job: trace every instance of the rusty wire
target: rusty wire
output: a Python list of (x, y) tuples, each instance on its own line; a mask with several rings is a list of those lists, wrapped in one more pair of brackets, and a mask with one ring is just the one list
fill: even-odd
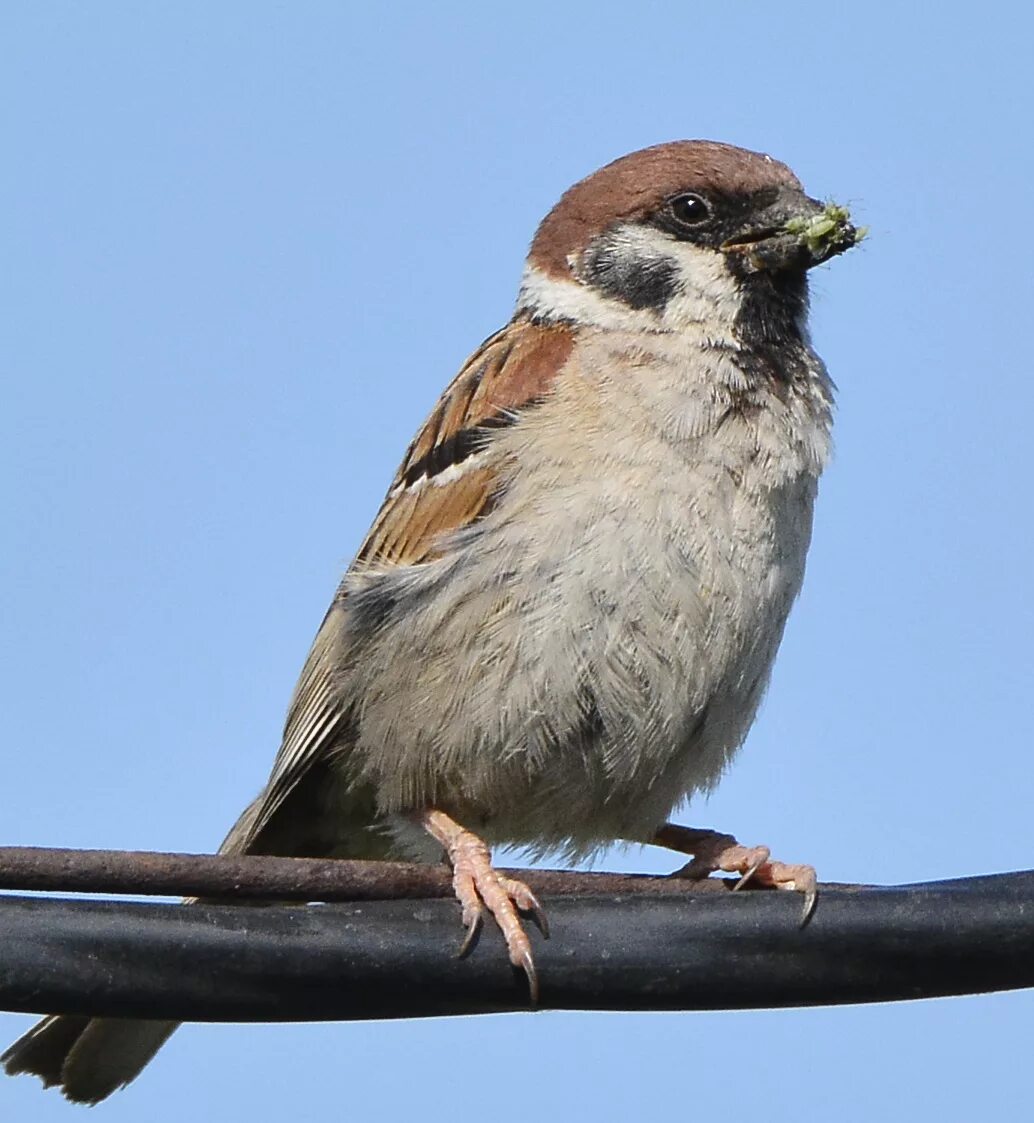
[[(135, 851), (90, 850), (26, 847), (0, 847), (0, 890), (201, 897), (232, 900), (357, 901), (451, 897), (451, 880), (448, 867), (397, 862), (255, 856), (225, 856)], [(550, 896), (617, 895), (640, 893), (659, 895), (687, 893), (687, 880), (665, 876), (521, 869), (518, 874), (537, 893)], [(735, 884), (722, 878), (691, 882), (693, 892), (723, 891)]]

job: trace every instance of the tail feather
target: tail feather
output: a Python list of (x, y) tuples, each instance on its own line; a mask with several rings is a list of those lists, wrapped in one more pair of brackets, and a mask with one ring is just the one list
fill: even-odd
[(58, 1084), (65, 1096), (73, 1102), (95, 1104), (134, 1079), (178, 1026), (176, 1022), (98, 1018), (75, 1015), (56, 1015), (44, 1018), (11, 1046), (0, 1058), (8, 1075), (27, 1073), (39, 1076), (46, 1088)]
[(39, 1077), (46, 1088), (62, 1082), (61, 1073), (65, 1058), (91, 1020), (87, 1016), (49, 1016), (38, 1022), (0, 1056), (0, 1061), (9, 1075), (28, 1073)]
[[(38, 1076), (46, 1087), (58, 1085), (70, 1101), (94, 1105), (134, 1080), (175, 1030), (177, 1022), (133, 1019), (93, 1018), (83, 1015), (53, 1015), (44, 1018), (0, 1055), (0, 1064), (9, 1075), (26, 1073)], [(329, 848), (324, 838), (311, 838), (296, 825), (320, 820), (309, 806), (317, 806), (323, 790), (318, 781), (326, 782), (324, 772), (310, 769), (311, 780), (297, 788), (268, 823), (257, 826), (265, 797), (262, 793), (243, 813), (220, 847), (221, 854), (272, 853), (285, 855), (326, 854)], [(367, 833), (364, 826), (356, 829), (367, 845), (361, 856), (384, 856), (369, 850), (380, 839)], [(193, 897), (183, 903), (197, 903)]]

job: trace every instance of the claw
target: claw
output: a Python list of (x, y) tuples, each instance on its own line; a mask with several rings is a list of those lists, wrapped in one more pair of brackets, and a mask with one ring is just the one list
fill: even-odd
[(530, 1004), (534, 1006), (538, 1006), (539, 996), (539, 982), (536, 968), (530, 952), (525, 950), (520, 957), (519, 968), (524, 972), (528, 984)]
[(536, 901), (532, 908), (529, 910), (532, 917), (544, 938), (548, 939), (550, 936), (550, 928), (547, 915), (541, 905)]
[(509, 879), (505, 879), (504, 883), (506, 890), (516, 905), (518, 909), (531, 915), (544, 938), (549, 938), (549, 925), (547, 916), (540, 902), (532, 890), (522, 882)]
[(468, 922), (466, 932), (460, 947), (457, 952), (457, 958), (461, 959), (466, 957), (474, 947), (483, 925), (483, 910), (480, 907)]
[(796, 881), (796, 888), (804, 892), (804, 904), (799, 927), (803, 928), (809, 921), (814, 911), (817, 901), (817, 885), (815, 873), (810, 867), (803, 867)]
[(738, 891), (752, 879), (764, 863), (760, 859), (751, 864), (744, 872), (733, 888), (733, 892)]
[(799, 926), (801, 928), (805, 927), (808, 923), (814, 911), (817, 901), (817, 890), (815, 886), (811, 886), (805, 892), (804, 906)]

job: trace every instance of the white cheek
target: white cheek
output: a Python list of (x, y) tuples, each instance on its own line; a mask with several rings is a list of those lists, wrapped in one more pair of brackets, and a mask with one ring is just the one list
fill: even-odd
[(524, 271), (517, 302), (517, 310), (552, 319), (566, 319), (578, 324), (616, 330), (657, 332), (664, 330), (656, 313), (649, 310), (637, 310), (571, 278), (555, 278), (528, 264)]
[(728, 270), (725, 257), (720, 252), (674, 239), (660, 230), (648, 226), (632, 225), (621, 230), (621, 243), (630, 255), (645, 260), (661, 258), (676, 265), (678, 281), (676, 293), (659, 313), (651, 313), (661, 330), (676, 331), (694, 325), (702, 325), (712, 328), (731, 328), (740, 309), (742, 298), (739, 281)]
[(738, 283), (728, 270), (723, 256), (718, 252), (675, 240), (657, 229), (630, 224), (611, 235), (612, 245), (617, 244), (630, 258), (667, 260), (675, 265), (677, 274), (676, 294), (660, 309), (631, 307), (623, 301), (577, 279), (578, 262), (573, 260), (571, 278), (554, 278), (529, 265), (525, 270), (517, 305), (519, 310), (608, 329), (657, 333), (678, 332), (695, 326), (724, 335), (731, 331), (742, 301)]
[(665, 248), (668, 258), (677, 263), (679, 280), (678, 292), (665, 306), (659, 318), (664, 329), (676, 331), (694, 324), (728, 329), (732, 328), (742, 303), (742, 294), (738, 281), (727, 269), (724, 257), (720, 253), (688, 244), (665, 240)]

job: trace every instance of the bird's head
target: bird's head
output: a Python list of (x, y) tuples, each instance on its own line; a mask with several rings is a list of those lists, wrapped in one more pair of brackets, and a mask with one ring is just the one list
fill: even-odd
[(791, 169), (768, 156), (712, 141), (678, 141), (641, 150), (620, 158), (572, 186), (540, 225), (531, 246), (518, 308), (534, 315), (596, 326), (669, 331), (694, 323), (712, 326), (734, 323), (745, 301), (765, 294), (806, 307), (806, 270), (855, 245), (865, 233), (851, 224), (846, 208), (810, 198)]

